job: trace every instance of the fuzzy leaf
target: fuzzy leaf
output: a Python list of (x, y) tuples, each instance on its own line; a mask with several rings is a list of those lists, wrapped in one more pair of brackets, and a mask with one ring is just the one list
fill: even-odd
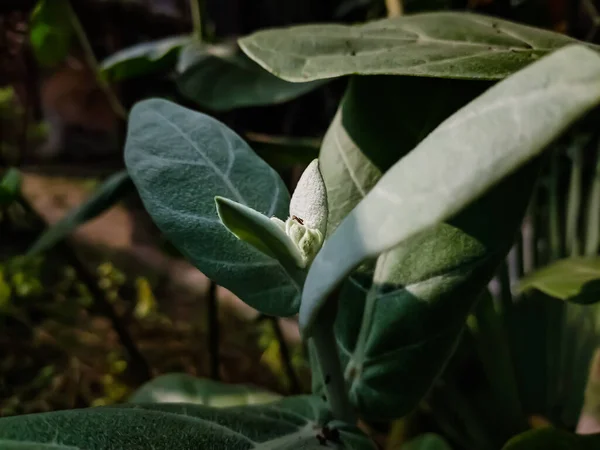
[(206, 115), (187, 109), (165, 100), (152, 99), (138, 103), (131, 112), (125, 152), (126, 165), (146, 208), (160, 229), (186, 257), (210, 278), (265, 314), (288, 316), (297, 313), (299, 304), (299, 288), (279, 263), (232, 235), (219, 220), (214, 200), (216, 196), (226, 197), (270, 217), (275, 216), (286, 219), (289, 207), (289, 195), (283, 182), (274, 170), (258, 157), (239, 136), (220, 122)]
[(365, 75), (403, 75), (468, 79), (501, 79), (559, 48), (579, 41), (564, 35), (502, 20), (492, 17), (456, 12), (435, 12), (391, 18), (354, 26), (327, 24), (295, 26), (290, 28), (260, 31), (240, 40), (240, 46), (250, 57), (271, 72), (285, 80), (298, 82), (324, 79), (356, 74)]
[[(63, 445), (88, 450), (111, 450), (115, 449), (144, 450), (151, 448), (158, 450), (195, 450), (199, 449), (224, 450), (290, 450), (294, 449), (319, 450), (323, 448), (317, 436), (320, 432), (320, 428), (331, 423), (331, 416), (321, 399), (314, 397), (305, 396), (288, 398), (275, 404), (214, 409), (209, 407), (191, 404), (149, 404), (127, 405), (26, 415), (0, 419), (0, 439), (33, 442), (58, 446)], [(355, 428), (341, 428), (339, 432), (343, 450), (374, 450), (372, 443)]]
[(539, 154), (574, 122), (600, 102), (600, 56), (583, 46), (572, 46), (559, 51), (499, 83), (448, 119), (388, 171), (329, 238), (313, 262), (303, 290), (300, 322), (305, 334), (310, 335), (312, 325), (326, 298), (350, 271), (363, 261), (378, 255), (455, 215), (495, 185)]

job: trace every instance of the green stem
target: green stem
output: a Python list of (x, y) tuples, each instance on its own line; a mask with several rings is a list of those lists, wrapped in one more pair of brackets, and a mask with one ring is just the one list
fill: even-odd
[(312, 337), (322, 375), (323, 377), (327, 400), (331, 408), (334, 418), (353, 425), (356, 424), (356, 418), (349, 401), (346, 383), (342, 370), (336, 341), (334, 333), (334, 323), (337, 310), (337, 303), (334, 299), (330, 299), (320, 313), (316, 320)]
[(511, 310), (513, 303), (511, 285), (508, 265), (505, 259), (500, 266), (498, 274), (498, 278), (500, 285), (501, 312), (504, 316)]
[(126, 110), (119, 100), (102, 74), (101, 68), (94, 54), (93, 50), (81, 23), (72, 7), (70, 2), (67, 2), (69, 14), (69, 19), (83, 51), (86, 62), (93, 71), (99, 86), (105, 94), (113, 111), (122, 119), (127, 119), (128, 114)]
[(552, 156), (550, 169), (549, 192), (549, 213), (550, 247), (551, 261), (560, 259), (562, 251), (561, 246), (559, 202), (559, 152), (555, 150)]
[(596, 256), (597, 254), (600, 242), (600, 140), (599, 138), (596, 159), (596, 166), (588, 202), (588, 212), (586, 228), (585, 256)]
[(202, 22), (202, 17), (201, 13), (200, 0), (190, 0), (190, 7), (192, 18), (194, 35), (198, 41), (203, 41)]
[(514, 367), (508, 344), (504, 323), (494, 307), (493, 300), (489, 292), (485, 291), (476, 306), (473, 317), (468, 322), (469, 329), (474, 338), (474, 342), (480, 359), (498, 405), (502, 411), (498, 418), (505, 420), (506, 429), (504, 431), (511, 436), (527, 428), (526, 420), (519, 397)]
[(572, 152), (572, 163), (567, 208), (566, 237), (566, 250), (568, 255), (573, 256), (577, 256), (580, 252), (578, 234), (578, 225), (580, 212), (581, 198), (581, 190), (583, 166), (583, 154), (582, 156), (583, 147), (577, 142), (573, 145)]

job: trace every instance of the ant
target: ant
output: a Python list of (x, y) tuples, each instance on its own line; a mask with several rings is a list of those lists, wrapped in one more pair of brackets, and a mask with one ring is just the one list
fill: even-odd
[(297, 221), (298, 223), (302, 225), (304, 224), (304, 220), (294, 215), (292, 215), (292, 219)]

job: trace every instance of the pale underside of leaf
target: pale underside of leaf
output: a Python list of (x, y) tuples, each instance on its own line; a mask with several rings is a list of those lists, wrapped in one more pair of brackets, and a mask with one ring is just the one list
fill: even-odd
[(577, 41), (560, 34), (485, 16), (465, 13), (447, 12), (437, 12), (411, 15), (377, 21), (355, 26), (335, 25), (310, 25), (262, 31), (241, 39), (240, 46), (251, 58), (276, 75), (286, 80), (300, 82), (354, 74), (367, 75), (403, 75), (469, 79), (501, 79), (522, 68), (547, 53)]

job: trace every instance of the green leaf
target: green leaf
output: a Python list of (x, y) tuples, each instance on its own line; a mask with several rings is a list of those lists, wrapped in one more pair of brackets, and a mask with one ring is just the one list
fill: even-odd
[(318, 24), (262, 31), (240, 39), (240, 46), (252, 59), (274, 74), (288, 81), (311, 81), (354, 74), (369, 75), (402, 75), (470, 79), (499, 79), (507, 76), (552, 51), (577, 41), (564, 35), (509, 22), (491, 17), (466, 13), (446, 12), (434, 12), (386, 19), (355, 26)]
[(190, 36), (176, 36), (155, 41), (138, 44), (119, 51), (102, 61), (101, 66), (103, 75), (109, 80), (115, 82), (146, 76), (161, 71), (170, 69), (175, 67), (179, 53), (182, 47), (190, 41)]
[[(151, 448), (158, 450), (196, 450), (201, 449), (222, 450), (289, 450), (294, 449), (319, 450), (323, 448), (317, 436), (325, 425), (335, 426), (323, 401), (315, 397), (304, 396), (285, 399), (277, 403), (266, 405), (214, 409), (209, 407), (191, 404), (159, 404), (127, 405), (27, 415), (0, 419), (0, 438), (48, 444), (71, 446), (87, 450), (109, 450), (113, 449), (144, 450)], [(368, 439), (355, 428), (339, 427), (339, 435), (343, 449), (356, 450), (371, 450), (375, 448)]]
[(160, 229), (191, 262), (210, 278), (265, 314), (287, 316), (295, 314), (299, 306), (299, 288), (276, 260), (270, 258), (234, 236), (220, 222), (213, 199), (217, 196), (229, 198), (270, 217), (288, 218), (289, 195), (284, 184), (276, 172), (257, 156), (241, 138), (223, 124), (208, 116), (160, 99), (152, 99), (138, 103), (131, 112), (125, 152), (126, 165), (146, 208)]
[(302, 286), (305, 276), (305, 272), (299, 268), (303, 265), (302, 256), (296, 246), (281, 227), (264, 215), (244, 205), (222, 197), (216, 197), (217, 212), (222, 223), (236, 236), (267, 255), (278, 260), (288, 273)]
[(281, 399), (280, 395), (260, 389), (242, 385), (233, 385), (217, 382), (209, 379), (197, 378), (187, 374), (172, 373), (160, 376), (140, 387), (128, 400), (132, 403), (184, 403), (197, 404), (221, 408), (226, 407), (269, 403)]
[(16, 201), (20, 195), (21, 183), (21, 174), (18, 170), (13, 168), (8, 170), (4, 175), (0, 181), (0, 207), (4, 207), (9, 205)]
[(557, 261), (529, 275), (522, 280), (519, 287), (521, 291), (536, 289), (552, 297), (579, 304), (592, 304), (600, 301), (600, 258), (569, 258)]
[(440, 436), (432, 433), (426, 433), (418, 437), (405, 444), (401, 448), (401, 450), (452, 450), (448, 443)]
[(286, 102), (301, 96), (313, 90), (322, 85), (324, 81), (316, 81), (305, 83), (291, 83), (278, 78), (262, 68), (241, 52), (236, 44), (209, 45), (204, 43), (191, 43), (182, 50), (179, 70), (181, 74), (176, 81), (181, 94), (203, 107), (216, 111), (225, 111), (243, 107), (271, 105)]
[(39, 0), (31, 16), (30, 23), (30, 40), (32, 48), (38, 62), (45, 66), (54, 66), (63, 62), (67, 57), (69, 53), (71, 41), (73, 34), (73, 28), (70, 20), (72, 12), (68, 0)]
[(11, 440), (6, 440), (0, 439), (0, 448), (3, 450), (83, 450), (78, 447), (69, 446), (58, 444), (44, 444), (32, 442), (23, 442)]
[(28, 255), (35, 255), (48, 251), (58, 243), (67, 237), (79, 226), (95, 218), (117, 203), (134, 190), (134, 187), (128, 174), (125, 170), (109, 177), (106, 181), (102, 183), (90, 197), (79, 206), (72, 210), (62, 219), (47, 229), (34, 243), (28, 251)]
[(310, 335), (312, 323), (327, 297), (350, 271), (363, 261), (378, 255), (455, 215), (503, 179), (539, 154), (575, 121), (600, 102), (600, 56), (582, 46), (572, 46), (545, 58), (496, 85), (448, 119), (388, 171), (329, 238), (313, 262), (303, 291), (299, 321), (306, 336)]
[(600, 434), (592, 435), (578, 435), (563, 430), (552, 428), (543, 428), (535, 430), (529, 431), (512, 438), (503, 448), (503, 450), (593, 450), (600, 447)]

